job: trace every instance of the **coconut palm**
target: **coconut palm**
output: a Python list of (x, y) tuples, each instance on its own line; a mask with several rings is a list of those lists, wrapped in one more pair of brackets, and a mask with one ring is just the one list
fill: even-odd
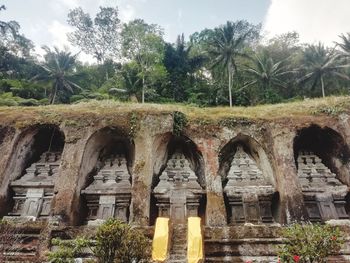
[(251, 66), (246, 66), (245, 72), (251, 77), (251, 81), (245, 84), (241, 89), (246, 88), (250, 86), (258, 86), (264, 93), (265, 96), (268, 90), (275, 88), (286, 88), (287, 84), (285, 80), (285, 75), (294, 73), (296, 71), (290, 70), (286, 67), (284, 61), (280, 61), (276, 62), (265, 52), (264, 53), (255, 55), (256, 56), (252, 59), (253, 65)]
[(41, 80), (52, 81), (52, 90), (50, 96), (50, 104), (54, 104), (58, 93), (64, 93), (68, 92), (70, 93), (74, 93), (74, 88), (82, 89), (76, 84), (71, 79), (75, 77), (78, 75), (75, 71), (76, 59), (78, 54), (72, 56), (71, 52), (65, 50), (61, 51), (56, 47), (54, 47), (54, 51), (47, 47), (42, 47), (46, 52), (45, 57), (44, 55), (45, 61), (39, 65), (44, 69), (44, 73), (34, 78)]
[(228, 81), (229, 99), (230, 107), (232, 107), (232, 93), (231, 89), (232, 85), (232, 79), (234, 74), (237, 70), (237, 65), (236, 61), (238, 57), (245, 57), (246, 55), (244, 49), (246, 42), (251, 36), (257, 33), (257, 29), (256, 29), (248, 23), (244, 21), (232, 22), (228, 22), (224, 25), (215, 29), (213, 36), (209, 42), (209, 48), (208, 53), (213, 59), (212, 67), (224, 67), (228, 75)]
[(336, 42), (337, 46), (339, 46), (341, 48), (342, 54), (345, 58), (349, 58), (350, 56), (350, 33), (345, 34), (347, 35), (343, 34), (339, 36), (341, 38), (341, 42)]
[(310, 45), (305, 49), (304, 54), (303, 63), (299, 70), (304, 72), (304, 76), (297, 82), (304, 84), (308, 82), (312, 83), (311, 89), (313, 89), (320, 84), (322, 92), (322, 96), (325, 97), (325, 84), (324, 82), (325, 78), (339, 78), (343, 79), (350, 80), (350, 79), (343, 71), (344, 69), (349, 67), (350, 65), (344, 64), (342, 60), (340, 55), (336, 53), (334, 49), (332, 50), (325, 48), (323, 44), (319, 43), (318, 45)]

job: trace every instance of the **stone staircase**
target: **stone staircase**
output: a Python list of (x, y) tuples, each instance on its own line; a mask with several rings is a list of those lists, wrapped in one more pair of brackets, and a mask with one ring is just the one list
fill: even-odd
[(173, 232), (171, 244), (170, 254), (167, 263), (186, 263), (187, 261), (187, 232), (186, 225), (174, 225), (173, 228)]

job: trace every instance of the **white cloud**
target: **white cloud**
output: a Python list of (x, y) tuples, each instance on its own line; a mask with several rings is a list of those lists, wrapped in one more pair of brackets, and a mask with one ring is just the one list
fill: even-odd
[(183, 13), (182, 9), (178, 9), (178, 21), (181, 21), (183, 16)]
[(296, 31), (300, 34), (300, 38), (302, 42), (314, 43), (320, 41), (328, 45), (333, 45), (341, 33), (350, 32), (350, 17), (349, 13), (350, 7), (350, 0), (337, 0), (333, 1), (327, 0), (272, 0), (267, 14), (265, 18), (264, 29), (269, 32), (269, 36), (284, 33), (290, 31)]
[(121, 6), (119, 9), (120, 14), (120, 18), (122, 22), (126, 22), (126, 23), (134, 19), (136, 14), (135, 13), (135, 9), (132, 5), (128, 4), (124, 6)]
[(68, 8), (70, 8), (71, 9), (79, 6), (79, 0), (58, 0), (60, 1), (55, 0)]
[(56, 20), (55, 20), (48, 25), (48, 32), (50, 33), (51, 37), (51, 43), (49, 43), (53, 46), (56, 46), (60, 48), (62, 48), (66, 46), (70, 47), (71, 46), (68, 40), (67, 33), (68, 33), (72, 31), (72, 28), (70, 26), (63, 24), (60, 22)]
[[(90, 55), (81, 52), (80, 53), (78, 48), (72, 46), (68, 40), (67, 33), (73, 31), (73, 28), (67, 25), (63, 24), (56, 20), (54, 20), (48, 27), (47, 29), (51, 36), (51, 40), (48, 46), (52, 47), (55, 46), (59, 48), (59, 49), (63, 49), (66, 47), (68, 47), (70, 51), (74, 54), (79, 53), (79, 59), (84, 62), (93, 63), (97, 61)], [(43, 54), (43, 50), (36, 50), (37, 54), (41, 55)]]

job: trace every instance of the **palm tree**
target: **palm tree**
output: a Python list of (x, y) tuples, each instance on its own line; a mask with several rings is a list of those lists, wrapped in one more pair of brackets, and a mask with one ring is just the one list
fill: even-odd
[(345, 34), (347, 35), (343, 34), (338, 37), (340, 37), (342, 42), (336, 42), (336, 45), (340, 47), (343, 54), (343, 57), (348, 58), (350, 57), (350, 33)]
[(53, 52), (49, 47), (44, 46), (43, 48), (46, 52), (45, 57), (44, 55), (45, 61), (39, 65), (44, 69), (44, 74), (37, 76), (36, 79), (52, 81), (53, 88), (50, 97), (50, 104), (54, 104), (56, 99), (57, 94), (60, 92), (67, 92), (74, 93), (74, 88), (82, 89), (81, 87), (73, 82), (72, 78), (78, 75), (75, 71), (76, 59), (78, 54), (72, 55), (71, 52), (65, 50), (61, 51), (55, 46)]
[(310, 45), (305, 49), (304, 54), (303, 63), (299, 70), (305, 73), (303, 77), (297, 81), (300, 83), (312, 82), (311, 89), (314, 89), (320, 82), (322, 92), (322, 96), (325, 97), (325, 85), (324, 80), (326, 77), (331, 78), (340, 78), (350, 80), (350, 79), (347, 75), (343, 73), (343, 69), (349, 67), (350, 65), (343, 64), (339, 54), (336, 53), (334, 49), (332, 50), (325, 48), (323, 44), (319, 43), (318, 45)]
[(245, 72), (253, 79), (244, 85), (241, 90), (250, 86), (257, 86), (263, 90), (265, 96), (268, 90), (275, 88), (286, 88), (287, 84), (284, 77), (288, 74), (294, 73), (296, 71), (290, 70), (285, 66), (283, 61), (274, 62), (272, 58), (265, 52), (262, 54), (258, 54), (252, 59), (253, 65), (251, 66), (246, 66)]
[(232, 85), (232, 78), (234, 74), (237, 70), (237, 65), (236, 60), (238, 57), (242, 57), (246, 56), (244, 51), (244, 47), (247, 39), (254, 33), (254, 28), (248, 23), (244, 21), (232, 22), (228, 21), (225, 25), (215, 29), (213, 36), (209, 42), (209, 48), (208, 53), (213, 59), (212, 67), (216, 67), (218, 66), (223, 67), (227, 71), (228, 77), (228, 81), (229, 99), (230, 107), (232, 107), (232, 93), (231, 89)]

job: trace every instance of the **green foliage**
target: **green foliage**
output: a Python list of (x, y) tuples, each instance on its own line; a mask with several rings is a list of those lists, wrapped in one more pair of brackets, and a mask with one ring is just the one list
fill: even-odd
[(109, 219), (102, 225), (98, 229), (96, 236), (96, 244), (93, 250), (95, 256), (100, 263), (145, 263), (149, 262), (150, 252), (149, 242), (145, 236), (137, 230), (133, 229), (128, 225), (116, 219)]
[(128, 231), (128, 226), (120, 221), (113, 219), (109, 219), (102, 225), (99, 228), (96, 235), (96, 246), (94, 249), (94, 254), (97, 258), (100, 263), (114, 263), (117, 254), (117, 250), (122, 247), (124, 238)]
[(339, 228), (328, 225), (312, 224), (294, 224), (284, 229), (283, 228), (282, 236), (285, 240), (284, 244), (278, 247), (278, 255), (281, 262), (320, 263), (327, 262), (327, 257), (339, 251), (344, 242), (344, 238)]
[(173, 113), (173, 134), (176, 136), (180, 136), (183, 130), (186, 126), (188, 123), (188, 121), (186, 115), (181, 112), (176, 111), (176, 112)]
[(137, 114), (133, 112), (132, 114), (131, 112), (130, 121), (130, 128), (129, 135), (132, 139), (133, 138), (136, 136), (137, 131), (139, 128), (139, 119)]
[(67, 95), (73, 94), (75, 89), (81, 89), (81, 87), (75, 83), (72, 79), (76, 74), (75, 69), (76, 63), (76, 59), (77, 55), (73, 55), (68, 51), (64, 50), (60, 50), (55, 47), (53, 51), (49, 47), (44, 47), (46, 52), (45, 56), (45, 63), (40, 64), (44, 71), (44, 72), (36, 77), (39, 80), (48, 81), (52, 81), (52, 87), (50, 97), (50, 104), (54, 104), (57, 96), (60, 100), (64, 100)]
[(341, 60), (341, 56), (333, 50), (326, 48), (321, 42), (317, 45), (308, 45), (303, 54), (303, 62), (300, 68), (301, 71), (303, 71), (303, 76), (298, 81), (302, 84), (309, 83), (311, 84), (310, 89), (312, 92), (316, 87), (320, 87), (323, 97), (325, 97), (325, 88), (327, 84), (326, 80), (339, 79), (344, 79), (348, 81), (350, 80), (349, 76), (346, 74), (344, 74), (344, 68), (348, 68), (350, 65), (345, 65), (343, 60)]
[[(97, 229), (97, 232), (94, 240), (83, 237), (79, 237), (72, 240), (51, 239), (52, 246), (58, 246), (57, 250), (48, 253), (48, 259), (53, 263), (74, 263), (76, 258), (81, 257), (87, 252), (86, 249), (90, 249), (92, 251), (94, 258), (100, 263), (146, 263), (150, 262), (150, 242), (141, 232), (122, 222), (116, 219), (109, 219)], [(95, 260), (91, 260), (91, 262), (95, 262)]]
[[(118, 7), (101, 7), (94, 18), (79, 7), (68, 12), (68, 22), (75, 30), (67, 35), (70, 42), (84, 52), (93, 56), (98, 63), (83, 64), (67, 49), (63, 50), (44, 48), (46, 52), (44, 63), (39, 63), (39, 57), (31, 55), (34, 45), (20, 33), (20, 25), (15, 21), (0, 21), (0, 105), (11, 106), (26, 105), (30, 106), (57, 103), (75, 103), (84, 101), (109, 99), (121, 101), (168, 103), (178, 102), (203, 106), (233, 105), (246, 106), (268, 103), (276, 103), (324, 95), (348, 95), (350, 76), (350, 33), (341, 34), (336, 46), (332, 49), (326, 47), (321, 43), (317, 45), (308, 45), (301, 43), (297, 32), (288, 32), (260, 42), (260, 25), (251, 24), (244, 20), (229, 21), (222, 25), (196, 32), (186, 42), (184, 34), (179, 35), (175, 43), (166, 43), (163, 38), (163, 29), (155, 24), (149, 24), (140, 18), (126, 23), (120, 23)], [(329, 114), (337, 114), (337, 111), (330, 110)]]
[(119, 34), (118, 34), (120, 27), (120, 21), (118, 17), (118, 9), (110, 7), (100, 7), (100, 11), (96, 15), (95, 19), (92, 19), (88, 13), (84, 13), (83, 9), (80, 7), (70, 11), (68, 15), (68, 24), (76, 29), (72, 33), (68, 34), (68, 38), (71, 43), (85, 52), (94, 56), (100, 63), (106, 60), (115, 58), (118, 53)]
[(129, 229), (123, 241), (122, 246), (118, 250), (116, 254), (116, 258), (115, 263), (150, 263), (151, 253), (150, 242), (139, 230), (133, 229)]
[(123, 40), (122, 43), (122, 49), (123, 55), (128, 59), (133, 60), (139, 65), (139, 71), (137, 75), (141, 81), (142, 89), (141, 100), (143, 104), (145, 100), (145, 94), (148, 90), (145, 89), (158, 79), (165, 76), (164, 66), (162, 65), (164, 46), (164, 42), (162, 36), (162, 30), (156, 25), (146, 23), (141, 19), (136, 19), (124, 25), (121, 35)]
[(233, 75), (237, 72), (239, 58), (247, 56), (246, 48), (250, 42), (252, 42), (259, 37), (260, 26), (255, 26), (245, 21), (241, 20), (242, 21), (232, 22), (228, 21), (225, 25), (214, 29), (214, 32), (209, 39), (208, 52), (212, 60), (212, 67), (218, 67), (225, 72), (226, 71), (228, 78), (229, 102), (230, 107), (232, 107), (232, 79)]
[(88, 247), (92, 245), (92, 241), (89, 240), (84, 237), (78, 237), (78, 238), (71, 240), (52, 239), (50, 243), (54, 246), (58, 246), (57, 250), (48, 253), (48, 258), (51, 263), (74, 263), (76, 258), (77, 258), (82, 255), (83, 251)]

